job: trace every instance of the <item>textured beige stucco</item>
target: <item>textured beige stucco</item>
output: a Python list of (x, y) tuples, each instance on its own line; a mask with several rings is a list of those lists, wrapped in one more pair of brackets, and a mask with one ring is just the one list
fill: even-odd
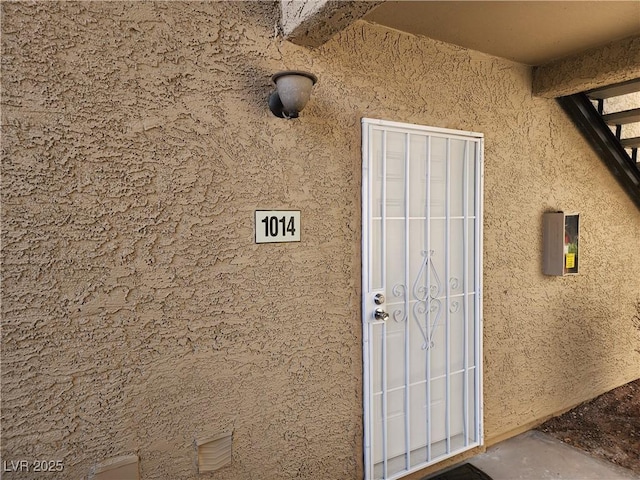
[[(222, 431), (233, 433), (232, 464), (215, 473), (215, 479), (356, 479), (362, 477), (362, 371), (360, 295), (361, 187), (360, 120), (362, 116), (482, 132), (485, 136), (484, 309), (484, 430), (489, 441), (640, 376), (639, 329), (633, 318), (640, 295), (640, 213), (554, 101), (532, 96), (530, 68), (446, 44), (356, 22), (320, 48), (309, 50), (273, 37), (279, 6), (270, 3), (84, 2), (2, 2), (2, 460), (63, 460), (66, 471), (46, 478), (85, 478), (96, 463), (121, 455), (138, 455), (141, 479), (198, 479), (196, 440)], [(582, 212), (581, 275), (565, 278), (541, 275), (541, 214), (551, 208)], [(311, 100), (299, 119), (288, 121), (274, 117), (267, 108), (271, 74), (284, 69), (305, 69), (319, 76)], [(253, 226), (254, 209), (301, 209), (301, 243), (255, 245)], [(3, 478), (26, 478), (9, 472)]]
[(602, 47), (593, 48), (583, 53), (548, 63), (536, 68), (534, 72), (533, 90), (535, 94), (548, 98), (554, 98), (573, 94), (629, 80), (640, 78), (640, 37), (635, 36), (610, 43)]
[(336, 0), (280, 0), (281, 12), (280, 24), (283, 32), (284, 38), (296, 44), (311, 47), (318, 47), (327, 41), (335, 34), (363, 16), (384, 0)]

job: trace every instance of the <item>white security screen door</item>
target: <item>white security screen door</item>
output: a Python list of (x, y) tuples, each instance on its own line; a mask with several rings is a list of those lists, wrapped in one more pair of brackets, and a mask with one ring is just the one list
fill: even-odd
[(482, 444), (481, 364), (482, 252), (482, 164), (483, 136), (479, 134), (368, 119), (363, 119), (363, 315), (365, 462), (366, 479), (395, 479)]

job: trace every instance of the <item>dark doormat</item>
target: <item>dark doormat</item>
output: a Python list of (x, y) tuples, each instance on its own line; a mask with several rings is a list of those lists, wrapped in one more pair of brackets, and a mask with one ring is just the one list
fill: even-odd
[(447, 471), (430, 477), (423, 478), (422, 480), (492, 480), (491, 477), (476, 467), (468, 463), (467, 463)]

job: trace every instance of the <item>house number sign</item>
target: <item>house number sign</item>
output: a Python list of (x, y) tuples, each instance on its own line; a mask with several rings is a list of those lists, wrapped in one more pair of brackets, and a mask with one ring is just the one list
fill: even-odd
[(255, 221), (256, 243), (300, 242), (300, 211), (268, 210), (257, 210), (255, 213)]

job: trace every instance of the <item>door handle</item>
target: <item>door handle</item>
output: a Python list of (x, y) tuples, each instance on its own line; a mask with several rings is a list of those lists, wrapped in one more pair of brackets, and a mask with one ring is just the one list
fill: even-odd
[(386, 321), (389, 317), (389, 314), (386, 312), (381, 308), (376, 308), (374, 312), (374, 316), (376, 320), (382, 321)]

